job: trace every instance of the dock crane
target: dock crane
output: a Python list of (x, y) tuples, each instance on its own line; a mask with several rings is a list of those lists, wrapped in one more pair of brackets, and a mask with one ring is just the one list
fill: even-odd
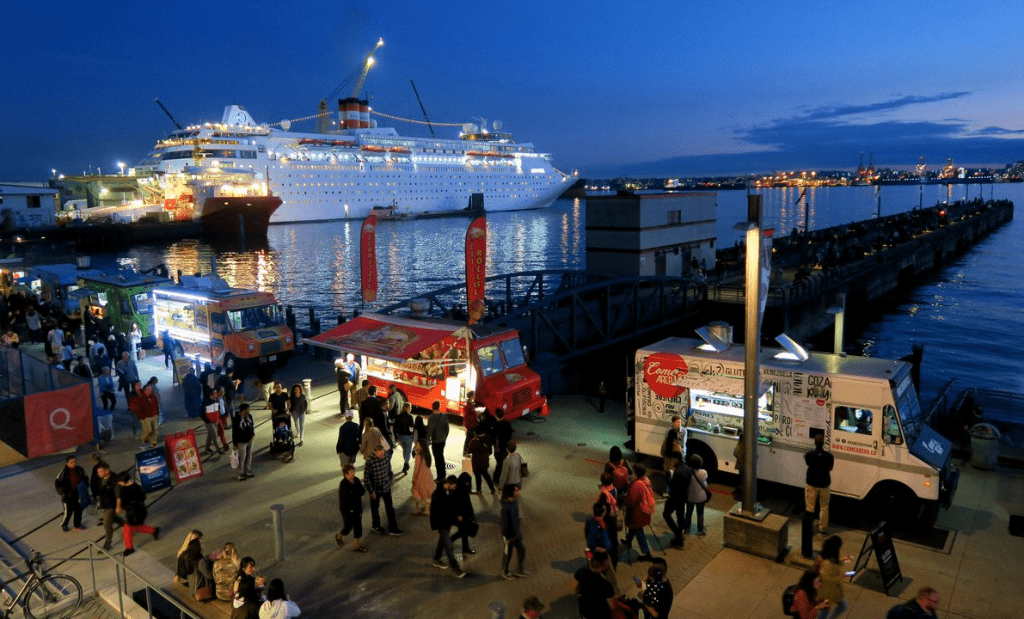
[(426, 122), (431, 134), (432, 138), (436, 138), (436, 136), (431, 123), (413, 80), (410, 78), (410, 83), (418, 103), (424, 116)]
[[(363, 86), (369, 71), (375, 62), (374, 55), (378, 49), (384, 45), (384, 40), (380, 37), (375, 46), (366, 56), (363, 62), (362, 69), (356, 81), (350, 97), (356, 98)], [(329, 118), (330, 114), (328, 107), (327, 99), (322, 99), (318, 107), (318, 133), (327, 133), (330, 122)], [(331, 98), (330, 94), (327, 98)]]
[(155, 103), (160, 107), (162, 111), (166, 114), (179, 130), (182, 130), (183, 128), (175, 118), (169, 111), (162, 103), (158, 98), (154, 98)]

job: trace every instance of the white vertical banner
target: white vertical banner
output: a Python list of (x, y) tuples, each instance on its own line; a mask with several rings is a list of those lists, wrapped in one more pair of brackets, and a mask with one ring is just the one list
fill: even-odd
[(774, 233), (774, 229), (768, 228), (763, 231), (761, 243), (759, 290), (759, 306), (758, 321), (759, 327), (762, 324), (768, 298), (772, 265), (771, 257), (772, 253), (772, 237)]

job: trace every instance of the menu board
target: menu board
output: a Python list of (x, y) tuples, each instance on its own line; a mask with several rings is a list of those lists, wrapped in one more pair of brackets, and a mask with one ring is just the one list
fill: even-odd
[(168, 462), (172, 464), (171, 469), (177, 483), (195, 477), (203, 476), (202, 464), (197, 447), (194, 430), (189, 430), (169, 435), (165, 439), (165, 446)]

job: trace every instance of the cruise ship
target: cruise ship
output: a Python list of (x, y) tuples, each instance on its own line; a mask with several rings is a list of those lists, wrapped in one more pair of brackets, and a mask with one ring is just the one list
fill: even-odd
[(254, 185), (264, 186), (283, 202), (271, 217), (270, 224), (361, 219), (383, 206), (400, 216), (435, 216), (483, 210), (488, 212), (547, 208), (574, 181), (554, 167), (550, 154), (537, 152), (531, 143), (516, 143), (499, 122), (463, 125), (459, 137), (451, 139), (401, 136), (393, 127), (377, 127), (367, 101), (352, 98), (339, 100), (338, 131), (325, 133), (292, 132), (289, 120), (271, 124), (256, 123), (244, 106), (227, 105), (219, 122), (186, 127), (161, 140), (134, 169), (135, 177), (197, 176), (228, 173), (249, 177)]

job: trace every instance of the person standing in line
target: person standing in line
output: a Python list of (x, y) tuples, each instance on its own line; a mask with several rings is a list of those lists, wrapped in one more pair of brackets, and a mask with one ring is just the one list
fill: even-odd
[(298, 439), (297, 446), (303, 446), (304, 426), (304, 420), (308, 407), (308, 403), (306, 395), (301, 384), (297, 383), (292, 387), (288, 402), (288, 408), (294, 423), (293, 424)]
[(300, 615), (300, 610), (297, 604), (290, 600), (289, 596), (285, 593), (283, 580), (276, 578), (271, 580), (267, 589), (266, 600), (260, 608), (259, 615), (259, 619), (291, 619)]
[(843, 561), (852, 561), (852, 557), (840, 557), (842, 538), (834, 534), (824, 541), (821, 552), (816, 566), (821, 582), (818, 588), (818, 597), (829, 601), (830, 608), (822, 610), (819, 614), (818, 619), (834, 619), (846, 611), (847, 607), (842, 581), (844, 576)]
[(615, 591), (612, 585), (602, 574), (604, 563), (598, 558), (589, 559), (588, 566), (575, 571), (573, 591), (578, 595), (578, 606), (579, 614), (582, 619), (612, 619), (611, 607), (615, 599)]
[[(500, 515), (502, 536), (504, 541), (504, 547), (502, 567), (502, 577), (508, 580), (529, 577), (531, 573), (525, 569), (524, 562), (526, 552), (522, 534), (521, 519), (518, 503), (519, 490), (514, 484), (503, 485), (501, 511)], [(514, 549), (517, 553), (517, 568), (515, 573), (508, 571)]]
[(113, 412), (116, 404), (116, 387), (109, 367), (104, 367), (101, 371), (98, 381), (98, 386), (100, 391), (103, 410)]
[(189, 419), (197, 419), (202, 417), (203, 409), (203, 399), (202, 386), (199, 379), (196, 375), (194, 367), (190, 366), (185, 376), (182, 380), (183, 398), (183, 405)]
[(691, 525), (693, 513), (696, 508), (697, 515), (697, 536), (703, 536), (707, 534), (704, 524), (704, 511), (705, 505), (710, 498), (710, 492), (707, 485), (708, 472), (702, 468), (703, 460), (699, 454), (694, 453), (689, 456), (689, 469), (692, 473), (687, 494), (686, 515), (683, 525), (683, 530), (689, 534)]
[(609, 451), (609, 461), (606, 465), (606, 469), (612, 476), (612, 484), (616, 490), (620, 499), (624, 498), (630, 483), (631, 470), (628, 463), (623, 456), (621, 449), (618, 445), (613, 445)]
[[(353, 385), (358, 385), (362, 384), (362, 374), (360, 365), (356, 361), (354, 353), (347, 353), (344, 368), (349, 374)], [(359, 406), (357, 402), (354, 406), (355, 407)]]
[(388, 417), (390, 420), (394, 420), (402, 409), (402, 407), (406, 401), (404, 394), (398, 389), (394, 383), (388, 385), (387, 410)]
[(169, 369), (175, 358), (175, 343), (173, 338), (169, 335), (169, 331), (165, 329), (161, 334), (161, 347), (163, 355), (164, 355), (165, 369)]
[(343, 527), (335, 537), (338, 546), (344, 546), (344, 536), (351, 532), (354, 537), (354, 551), (360, 553), (367, 553), (366, 547), (361, 545), (362, 529), (361, 516), (363, 507), (361, 498), (365, 493), (365, 489), (360, 479), (356, 477), (355, 467), (351, 464), (346, 464), (343, 468), (343, 478), (339, 485), (339, 507), (343, 520)]
[(437, 484), (441, 484), (445, 478), (446, 466), (444, 451), (446, 442), (449, 432), (449, 423), (446, 415), (440, 411), (440, 401), (435, 400), (432, 404), (432, 410), (427, 425), (427, 432), (433, 458), (437, 473)]
[(418, 515), (429, 515), (431, 499), (436, 487), (431, 468), (430, 452), (426, 440), (418, 440), (414, 450), (414, 464), (412, 480), (412, 497), (417, 505), (412, 513)]
[(370, 386), (369, 380), (364, 379), (359, 383), (355, 383), (361, 385), (353, 391), (351, 397), (350, 408), (360, 411), (359, 418), (358, 420), (361, 425), (363, 420), (362, 409), (362, 404), (367, 398), (369, 394), (368, 390)]
[(60, 526), (62, 531), (68, 532), (73, 517), (74, 530), (85, 530), (82, 524), (82, 514), (80, 484), (88, 484), (88, 478), (83, 468), (77, 465), (77, 459), (73, 454), (66, 457), (66, 464), (61, 469), (54, 481), (55, 488), (61, 499), (63, 510), (63, 516)]
[(834, 466), (834, 455), (824, 450), (824, 433), (820, 432), (814, 436), (815, 449), (807, 452), (804, 457), (807, 466), (805, 496), (805, 509), (808, 516), (812, 515), (815, 509), (816, 503), (820, 504), (818, 531), (823, 535), (827, 531), (829, 519), (829, 507), (831, 476), (830, 474)]
[(51, 328), (47, 335), (47, 353), (48, 359), (52, 360), (59, 359), (60, 354), (60, 350), (63, 344), (64, 335), (62, 330), (54, 323), (50, 323)]
[(124, 521), (116, 514), (118, 485), (117, 484), (117, 476), (110, 469), (110, 465), (102, 461), (96, 466), (99, 479), (98, 488), (96, 494), (96, 500), (101, 512), (105, 535), (103, 549), (109, 551), (112, 547), (114, 524), (124, 525)]
[(684, 514), (687, 504), (692, 474), (690, 468), (680, 460), (681, 453), (673, 450), (668, 457), (674, 465), (675, 469), (667, 484), (668, 495), (663, 510), (663, 517), (673, 534), (673, 538), (669, 545), (675, 548), (684, 548), (683, 532), (688, 532), (688, 527), (683, 527)]
[(142, 333), (137, 323), (133, 323), (128, 336), (129, 342), (129, 350), (132, 357), (138, 360), (144, 360), (144, 353), (142, 347)]
[(412, 408), (412, 404), (406, 401), (402, 404), (401, 409), (394, 421), (393, 428), (395, 439), (402, 448), (404, 462), (402, 472), (403, 474), (408, 472), (410, 467), (410, 458), (412, 454), (412, 449), (414, 434), (414, 419), (411, 412)]
[(41, 317), (34, 306), (30, 306), (27, 310), (24, 318), (29, 334), (29, 342), (33, 344), (43, 342), (42, 331)]
[[(381, 445), (377, 445), (374, 452), (367, 458), (364, 472), (365, 486), (370, 498), (371, 522), (371, 530), (382, 535), (400, 536), (404, 533), (398, 528), (396, 514), (393, 506), (391, 489), (393, 480), (393, 474), (385, 457), (385, 448)], [(379, 507), (382, 499), (384, 503), (385, 511), (389, 526), (386, 531), (381, 525)]]
[(336, 447), (336, 451), (339, 457), (340, 465), (344, 468), (345, 465), (354, 465), (360, 449), (362, 431), (359, 425), (353, 420), (354, 412), (350, 409), (344, 411), (345, 422), (339, 427), (339, 435)]
[(360, 452), (365, 460), (369, 460), (376, 451), (377, 447), (383, 447), (386, 453), (388, 446), (385, 445), (386, 440), (380, 430), (376, 428), (372, 419), (366, 418), (363, 423), (360, 446)]
[[(455, 509), (453, 494), (457, 481), (456, 476), (452, 475), (444, 479), (443, 483), (439, 483), (432, 497), (430, 511), (430, 528), (438, 533), (438, 542), (434, 553), (432, 566), (441, 569), (452, 569), (456, 578), (463, 578), (466, 574), (459, 566), (455, 557), (451, 534), (451, 527), (457, 523), (457, 515)], [(442, 552), (446, 554), (448, 559), (448, 564), (441, 561)]]
[(613, 485), (613, 478), (611, 473), (606, 471), (600, 477), (599, 495), (595, 498), (597, 503), (604, 505), (605, 509), (604, 520), (611, 544), (607, 550), (610, 558), (613, 570), (617, 567), (619, 559), (619, 535), (621, 531), (620, 522), (620, 509), (618, 499), (618, 492)]
[(255, 425), (247, 403), (241, 403), (238, 409), (238, 414), (232, 425), (232, 441), (238, 453), (238, 480), (243, 481), (254, 476), (252, 468), (252, 448), (254, 440), (254, 431)]
[(665, 474), (666, 484), (666, 492), (662, 495), (668, 497), (668, 486), (667, 482), (670, 480), (677, 463), (684, 462), (684, 449), (682, 445), (680, 431), (685, 437), (685, 431), (682, 427), (682, 418), (677, 415), (671, 416), (671, 426), (667, 433), (661, 449), (661, 454), (663, 461), (663, 470)]
[[(505, 419), (505, 414), (504, 410), (499, 408), (495, 413), (496, 419), (492, 431), (494, 438), (494, 453), (496, 464), (493, 478), (500, 479), (503, 469), (503, 463), (508, 454), (507, 447), (512, 438), (514, 431), (509, 421)], [(499, 484), (498, 489), (503, 488), (503, 485)]]
[[(213, 388), (209, 393), (204, 403), (204, 417), (207, 433), (205, 448), (206, 453), (212, 453), (216, 452), (223, 453), (227, 451), (227, 444), (223, 425), (221, 419), (221, 407), (219, 394), (219, 390)], [(220, 446), (217, 445), (218, 436), (220, 441)]]
[(118, 480), (120, 486), (116, 508), (117, 514), (124, 514), (123, 539), (125, 548), (123, 556), (127, 557), (134, 553), (134, 534), (139, 532), (152, 534), (154, 540), (159, 540), (160, 528), (144, 524), (148, 514), (145, 502), (146, 496), (142, 489), (136, 484), (132, 475), (127, 472), (122, 472)]
[(475, 400), (475, 391), (471, 390), (466, 393), (466, 400), (463, 406), (463, 426), (466, 432), (465, 441), (463, 447), (463, 457), (470, 454), (469, 450), (470, 442), (476, 433), (476, 429), (479, 424)]
[(241, 381), (235, 375), (235, 367), (227, 367), (224, 373), (219, 375), (216, 380), (215, 385), (221, 392), (224, 402), (224, 412), (228, 418), (233, 418), (235, 413), (235, 403)]
[(502, 489), (508, 484), (514, 485), (519, 489), (522, 485), (522, 457), (517, 451), (517, 441), (509, 441), (506, 446), (506, 456), (503, 460), (500, 476), (497, 482), (497, 486)]
[(351, 381), (351, 376), (345, 368), (344, 361), (340, 358), (336, 360), (334, 365), (340, 401), (339, 402), (340, 412), (343, 416), (349, 408), (349, 395), (353, 385)]
[(636, 477), (630, 485), (625, 497), (620, 502), (628, 507), (626, 519), (627, 534), (624, 543), (628, 550), (633, 538), (637, 539), (641, 554), (637, 561), (648, 561), (652, 559), (644, 528), (650, 524), (655, 505), (654, 494), (646, 474), (646, 468), (638, 463), (634, 468)]
[(132, 385), (139, 380), (139, 374), (137, 365), (134, 359), (130, 357), (127, 352), (123, 352), (119, 361), (115, 369), (119, 383), (119, 388), (125, 393), (126, 402), (133, 394), (133, 390)]
[(474, 434), (469, 445), (469, 451), (471, 458), (472, 469), (475, 477), (477, 490), (474, 494), (482, 494), (482, 488), (481, 479), (487, 482), (490, 493), (494, 495), (496, 491), (495, 487), (489, 472), (490, 456), (492, 452), (489, 442), (491, 437), (482, 434), (478, 435)]
[(363, 419), (369, 418), (373, 420), (375, 428), (379, 429), (385, 440), (385, 458), (390, 465), (394, 450), (394, 438), (392, 432), (392, 424), (390, 419), (386, 410), (387, 400), (378, 396), (375, 385), (369, 388), (369, 396), (362, 404), (360, 410)]

